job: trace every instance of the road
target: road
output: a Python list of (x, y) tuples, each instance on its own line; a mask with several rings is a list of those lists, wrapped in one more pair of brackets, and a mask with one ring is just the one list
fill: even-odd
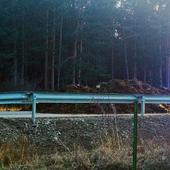
[[(115, 115), (115, 114), (62, 114), (46, 113), (37, 113), (36, 117), (37, 116), (39, 118), (87, 118), (104, 117), (114, 117)], [(30, 111), (23, 111), (15, 112), (11, 112), (7, 111), (9, 112), (0, 112), (0, 118), (31, 118), (31, 116), (32, 112)], [(166, 116), (170, 114), (167, 113), (151, 113), (143, 115), (146, 117), (153, 116)], [(122, 117), (130, 117), (134, 115), (132, 114), (116, 114), (117, 115), (115, 116)], [(141, 116), (141, 114), (138, 115)]]

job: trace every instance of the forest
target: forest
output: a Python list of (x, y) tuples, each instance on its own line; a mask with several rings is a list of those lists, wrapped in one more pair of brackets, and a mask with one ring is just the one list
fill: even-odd
[(139, 80), (157, 87), (170, 87), (170, 0), (28, 0), (0, 0), (0, 59), (1, 63), (0, 68), (0, 90), (36, 90), (59, 91), (67, 85), (94, 86), (101, 82), (106, 82), (112, 79), (132, 79)]

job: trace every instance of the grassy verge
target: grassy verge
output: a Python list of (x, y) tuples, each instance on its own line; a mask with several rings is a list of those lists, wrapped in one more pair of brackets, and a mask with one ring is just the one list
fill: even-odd
[[(60, 141), (64, 148), (65, 146), (65, 151), (56, 151), (56, 153), (49, 154), (47, 155), (44, 151), (44, 154), (38, 154), (40, 153), (36, 148), (36, 147), (29, 143), (28, 139), (24, 136), (20, 138), (14, 143), (0, 143), (0, 169), (5, 170), (35, 170), (33, 169), (45, 170), (49, 169), (53, 170), (57, 169), (70, 170), (92, 170), (127, 170), (131, 169), (132, 154), (130, 145), (126, 143), (119, 139), (119, 147), (118, 144), (118, 140), (110, 136), (107, 135), (101, 138), (100, 145), (95, 148), (89, 150), (85, 149), (78, 144), (75, 144), (73, 148), (69, 148)], [(153, 143), (150, 143), (144, 147), (143, 145), (138, 146), (138, 169), (155, 170), (166, 170), (170, 169), (169, 161), (170, 159), (168, 146), (165, 144), (160, 147), (160, 146)]]
[(10, 143), (0, 144), (0, 163), (1, 169), (39, 169), (80, 169), (84, 170), (93, 169), (130, 169), (130, 162), (131, 156), (129, 148), (124, 146), (126, 145), (122, 145), (120, 150), (118, 146), (117, 148), (117, 143), (110, 137), (103, 139), (100, 146), (91, 150), (85, 149), (77, 144), (71, 149), (66, 146), (60, 141), (66, 151), (64, 152), (56, 151), (56, 153), (49, 155), (44, 154), (39, 155), (37, 150), (29, 142), (26, 137), (21, 137), (15, 144)]

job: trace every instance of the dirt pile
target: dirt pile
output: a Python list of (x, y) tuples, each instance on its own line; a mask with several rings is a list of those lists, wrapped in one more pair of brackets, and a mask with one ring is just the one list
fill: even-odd
[[(135, 80), (120, 80), (116, 79), (108, 82), (103, 82), (99, 84), (94, 88), (89, 87), (85, 86), (76, 86), (71, 85), (64, 88), (63, 91), (68, 92), (74, 92), (78, 93), (82, 92), (95, 93), (111, 93), (136, 94), (156, 94), (154, 95), (162, 94), (166, 95), (170, 94), (170, 90), (166, 88), (157, 88), (150, 85), (141, 81)], [(95, 112), (102, 113), (113, 113), (113, 109), (114, 111), (115, 109), (117, 113), (129, 113), (133, 111), (133, 106), (131, 105), (122, 105), (117, 104), (114, 109), (112, 108), (114, 107), (106, 104), (102, 104), (98, 105), (94, 104), (92, 105), (76, 105), (76, 109), (77, 108), (79, 113), (91, 113)], [(166, 112), (170, 111), (169, 109), (170, 109), (168, 105), (147, 105), (146, 108), (146, 112), (153, 113), (157, 113)], [(73, 113), (78, 112), (72, 107), (68, 109)], [(65, 107), (61, 108), (64, 109), (64, 108)]]
[(80, 92), (78, 93), (82, 92), (93, 93), (97, 92), (97, 90), (98, 89), (87, 86), (73, 85), (69, 85), (65, 86), (62, 90), (62, 92), (73, 92), (77, 93)]
[(98, 85), (98, 88), (100, 92), (104, 92), (119, 93), (130, 93), (147, 94), (170, 94), (170, 90), (165, 88), (157, 88), (150, 85), (141, 81), (135, 80), (120, 80), (114, 79), (116, 80), (112, 80), (106, 83), (105, 82)]
[(141, 94), (166, 94), (166, 95), (170, 94), (170, 89), (164, 88), (165, 87), (160, 88), (154, 87), (148, 84), (138, 80), (123, 80), (113, 79), (115, 80), (111, 80), (108, 82), (102, 82), (95, 87), (91, 88), (93, 87), (74, 85), (70, 85), (65, 87), (62, 91), (65, 92), (81, 92), (98, 93), (122, 93), (127, 94), (131, 93), (136, 94), (136, 93)]

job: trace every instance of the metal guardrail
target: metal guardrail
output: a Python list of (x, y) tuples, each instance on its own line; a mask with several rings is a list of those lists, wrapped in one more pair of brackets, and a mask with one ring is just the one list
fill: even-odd
[(36, 120), (36, 104), (39, 103), (102, 103), (123, 104), (128, 104), (135, 103), (136, 101), (141, 104), (141, 115), (144, 115), (145, 111), (145, 104), (170, 104), (170, 96), (162, 95), (154, 95), (134, 94), (104, 94), (80, 93), (55, 93), (35, 92), (11, 92), (7, 93), (0, 93), (0, 103), (1, 105), (10, 104), (23, 104), (32, 105), (32, 120), (34, 124)]
[(2, 105), (7, 104), (28, 104), (32, 105), (32, 120), (35, 125), (36, 117), (36, 107), (37, 103), (110, 103), (117, 104), (115, 103), (124, 104), (134, 104), (134, 108), (133, 127), (133, 162), (132, 169), (135, 170), (137, 169), (137, 135), (138, 113), (138, 104), (141, 104), (141, 114), (144, 115), (145, 111), (145, 104), (170, 104), (170, 96), (162, 95), (153, 95), (131, 94), (125, 94), (127, 95), (119, 94), (90, 94), (68, 93), (56, 93), (26, 92), (18, 92), (14, 93), (0, 93), (0, 104)]

